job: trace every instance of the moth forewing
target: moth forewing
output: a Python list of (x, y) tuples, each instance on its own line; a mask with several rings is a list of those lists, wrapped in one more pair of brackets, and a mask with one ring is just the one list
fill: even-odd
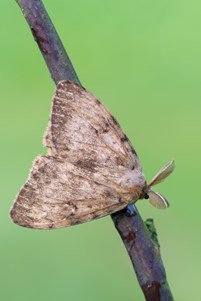
[(165, 209), (169, 207), (169, 203), (168, 202), (165, 198), (164, 196), (163, 196), (157, 192), (155, 192), (151, 190), (149, 190), (148, 194), (149, 198), (149, 202), (155, 207), (158, 209)]
[(169, 162), (164, 166), (163, 167), (155, 176), (151, 181), (149, 185), (149, 187), (153, 186), (160, 183), (166, 178), (174, 171), (175, 167), (175, 165), (174, 160), (173, 160)]

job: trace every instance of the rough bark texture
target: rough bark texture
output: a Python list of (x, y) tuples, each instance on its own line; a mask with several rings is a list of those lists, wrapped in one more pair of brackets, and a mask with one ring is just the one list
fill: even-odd
[[(152, 220), (148, 220), (144, 223), (141, 218), (140, 215), (135, 206), (128, 206), (127, 209), (116, 213), (112, 215), (113, 222), (120, 235), (129, 255), (135, 270), (140, 285), (147, 301), (173, 301), (173, 298), (167, 282), (166, 276), (162, 260), (160, 254), (160, 250), (154, 225)], [(27, 21), (37, 43), (46, 62), (52, 77), (56, 84), (61, 80), (67, 79), (80, 84), (79, 80), (66, 52), (52, 23), (43, 5), (42, 1), (38, 0), (16, 0), (20, 7)]]

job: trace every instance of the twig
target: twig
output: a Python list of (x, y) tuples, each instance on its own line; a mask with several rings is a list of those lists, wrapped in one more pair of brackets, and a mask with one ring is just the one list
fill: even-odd
[[(120, 235), (132, 262), (134, 268), (140, 285), (147, 301), (173, 301), (173, 298), (167, 282), (165, 271), (162, 260), (160, 256), (160, 251), (155, 228), (152, 220), (148, 220), (144, 223), (139, 213), (134, 205), (132, 205), (123, 210), (112, 215), (113, 222)], [(26, 19), (36, 41), (39, 47), (53, 79), (56, 84), (61, 80), (67, 79), (80, 84), (79, 80), (67, 54), (57, 33), (47, 13), (41, 0), (16, 0), (20, 7)]]
[(50, 72), (52, 78), (56, 84), (60, 81), (66, 79), (80, 84), (78, 77), (67, 54), (63, 45), (47, 12), (41, 0), (16, 0), (21, 8), (24, 15), (28, 23), (34, 37), (40, 49), (46, 63)]
[(120, 212), (113, 214), (112, 218), (116, 228), (118, 231), (123, 241), (131, 260), (137, 276), (140, 285), (142, 289), (147, 301), (173, 301), (173, 299), (167, 280), (165, 271), (162, 260), (160, 254), (160, 249), (158, 241), (155, 227), (152, 219), (149, 219), (144, 223), (136, 207), (132, 206), (129, 206), (125, 209)]

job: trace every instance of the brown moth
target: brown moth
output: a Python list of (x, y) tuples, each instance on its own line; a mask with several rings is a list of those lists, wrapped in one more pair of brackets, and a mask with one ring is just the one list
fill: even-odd
[(151, 204), (158, 208), (166, 208), (169, 204), (161, 195), (152, 191), (150, 187), (160, 182), (172, 172), (174, 168), (173, 161), (165, 166), (148, 185), (143, 174), (139, 159), (133, 147), (116, 120), (107, 109), (95, 96), (78, 85), (67, 81), (63, 81), (58, 84), (53, 98), (52, 109), (48, 127), (44, 139), (44, 145), (48, 147), (47, 155), (39, 155), (34, 162), (28, 180), (18, 194), (10, 213), (12, 219), (16, 224), (27, 227), (41, 229), (49, 229), (65, 227), (85, 222), (108, 215), (120, 210), (142, 198), (150, 198)]

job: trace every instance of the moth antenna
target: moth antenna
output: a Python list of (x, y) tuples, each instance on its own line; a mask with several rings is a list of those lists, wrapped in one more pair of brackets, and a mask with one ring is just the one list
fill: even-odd
[(148, 191), (149, 201), (155, 208), (160, 209), (165, 209), (169, 207), (169, 204), (165, 197), (158, 193), (159, 192), (152, 191), (151, 189)]
[(154, 177), (151, 181), (149, 185), (147, 186), (151, 187), (155, 185), (160, 183), (166, 178), (173, 172), (175, 168), (175, 164), (174, 160), (172, 160), (169, 162), (164, 166), (162, 168)]

